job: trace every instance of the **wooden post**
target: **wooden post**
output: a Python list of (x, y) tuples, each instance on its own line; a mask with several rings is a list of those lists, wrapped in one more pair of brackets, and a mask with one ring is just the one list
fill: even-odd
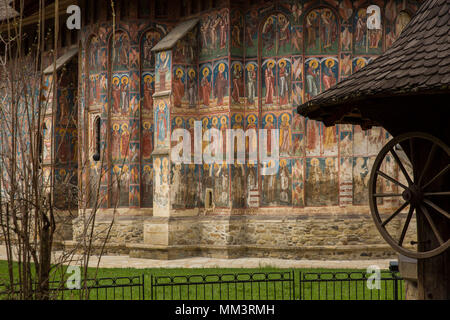
[[(426, 259), (418, 259), (417, 265), (418, 279), (418, 299), (431, 299), (446, 300), (450, 299), (450, 252), (447, 250), (440, 255)], [(439, 246), (438, 241), (428, 221), (423, 214), (417, 214), (417, 238), (419, 251), (427, 251)], [(418, 181), (425, 165), (430, 154), (430, 144), (425, 145), (413, 146), (417, 150), (423, 150), (423, 152), (415, 152), (415, 158), (412, 160), (414, 164), (414, 181)], [(450, 232), (450, 220), (425, 205), (425, 209), (427, 210), (440, 234), (445, 242)], [(429, 181), (432, 177), (436, 176), (438, 172), (448, 164), (446, 157), (442, 154), (436, 153), (432, 160), (432, 164), (423, 175), (423, 182)], [(450, 181), (447, 175), (443, 175), (438, 181), (434, 182), (431, 191), (446, 191), (450, 190)], [(450, 202), (447, 197), (434, 197), (433, 202), (448, 212), (450, 211)], [(436, 133), (434, 135), (449, 144), (450, 139), (445, 139), (445, 135)], [(409, 150), (409, 146), (404, 145), (405, 150)]]

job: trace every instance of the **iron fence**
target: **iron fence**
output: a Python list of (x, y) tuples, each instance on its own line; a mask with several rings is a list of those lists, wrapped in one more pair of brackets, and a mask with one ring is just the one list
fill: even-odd
[[(122, 277), (89, 279), (82, 281), (78, 287), (69, 286), (65, 281), (50, 281), (49, 298), (57, 300), (79, 300), (83, 299), (90, 300), (145, 300), (145, 286), (144, 275), (140, 276)], [(20, 284), (14, 284), (13, 286), (6, 284), (0, 284), (0, 299), (15, 299), (20, 296)], [(33, 284), (31, 300), (37, 293), (37, 284)]]
[(287, 271), (283, 272), (273, 272), (226, 274), (194, 275), (172, 276), (163, 276), (151, 277), (151, 299), (158, 300), (281, 300), (292, 300), (295, 296), (295, 275), (294, 271)]
[[(50, 281), (50, 299), (69, 300), (85, 299), (94, 300), (247, 300), (395, 300), (404, 299), (403, 281), (397, 273), (387, 271), (381, 272), (378, 284), (371, 279), (372, 275), (364, 272), (305, 272), (290, 270), (291, 271), (194, 275), (158, 276), (149, 275), (150, 285), (146, 287), (144, 275), (139, 276), (108, 278), (89, 279), (81, 282), (80, 288), (69, 288), (65, 282)], [(20, 285), (9, 286), (0, 284), (0, 299), (13, 299), (19, 297), (20, 291)], [(368, 283), (373, 285), (369, 288)]]
[(403, 281), (397, 273), (387, 271), (381, 273), (378, 279), (372, 278), (374, 274), (368, 274), (364, 272), (308, 272), (300, 273), (299, 278), (299, 299), (302, 300), (397, 300), (404, 299)]

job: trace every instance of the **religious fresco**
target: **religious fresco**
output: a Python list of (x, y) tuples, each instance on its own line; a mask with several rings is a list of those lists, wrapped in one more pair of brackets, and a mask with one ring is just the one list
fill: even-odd
[(368, 148), (367, 152), (369, 156), (374, 156), (378, 155), (379, 151), (384, 146), (386, 142), (384, 136), (385, 138), (385, 131), (383, 128), (379, 127), (374, 127), (367, 131), (368, 135), (367, 140), (368, 138)]
[[(160, 202), (155, 207), (186, 209), (204, 206), (206, 191), (210, 189), (215, 208), (254, 208), (260, 206), (295, 206), (351, 205), (365, 201), (361, 198), (365, 187), (358, 175), (364, 174), (363, 158), (369, 169), (370, 160), (387, 140), (385, 131), (379, 128), (363, 131), (360, 127), (346, 126), (325, 127), (322, 123), (303, 118), (297, 114), (296, 107), (366, 66), (397, 38), (417, 7), (412, 1), (393, 0), (355, 3), (348, 0), (313, 2), (288, 0), (275, 3), (254, 3), (245, 10), (239, 6), (199, 13), (199, 24), (186, 33), (169, 51), (155, 52), (150, 51), (175, 24), (167, 27), (150, 21), (120, 22), (115, 31), (106, 23), (85, 32), (81, 79), (86, 84), (80, 88), (84, 94), (79, 103), (88, 110), (80, 110), (80, 116), (85, 114), (87, 135), (81, 134), (82, 139), (96, 139), (91, 126), (95, 117), (100, 116), (102, 148), (108, 148), (108, 160), (113, 168), (99, 187), (103, 192), (113, 185), (114, 167), (128, 170), (126, 182), (128, 197), (117, 195), (122, 206), (152, 208), (154, 198)], [(179, 127), (188, 129), (191, 134), (191, 150), (193, 155), (194, 123), (197, 119), (203, 122), (202, 134), (209, 128), (216, 128), (224, 134), (227, 128), (268, 128), (268, 151), (272, 145), (270, 129), (280, 129), (280, 170), (274, 177), (258, 175), (261, 164), (199, 165), (163, 166), (163, 156), (151, 156), (155, 148), (170, 150), (170, 132)], [(54, 136), (62, 142), (62, 165), (74, 160), (72, 151), (65, 152), (65, 144), (78, 144), (75, 132), (65, 140), (58, 137), (62, 132), (59, 127)], [(61, 99), (62, 108), (55, 117), (64, 123), (68, 120), (65, 97)], [(258, 150), (258, 139), (251, 141), (247, 138), (245, 146), (247, 157), (250, 150)], [(43, 158), (48, 158), (52, 151), (48, 138)], [(100, 170), (93, 162), (90, 168), (95, 176)], [(165, 185), (172, 185), (165, 201)], [(332, 195), (328, 202), (320, 197), (325, 194)], [(160, 95), (163, 90), (171, 97), (166, 99)], [(166, 181), (162, 190), (157, 191), (162, 180)], [(219, 153), (225, 154), (225, 140)], [(242, 181), (235, 191), (237, 181)], [(114, 199), (108, 199), (111, 207)]]
[(197, 36), (198, 32), (197, 27), (195, 27), (179, 40), (177, 42), (174, 49), (172, 50), (173, 54), (173, 59), (174, 63), (192, 64), (196, 63), (198, 50), (197, 43)]
[(154, 176), (153, 178), (154, 173), (153, 169), (153, 165), (151, 162), (150, 164), (146, 164), (142, 166), (141, 175), (141, 207), (150, 207), (150, 209), (153, 205), (153, 186)]
[(173, 68), (172, 82), (173, 102), (173, 107), (176, 108), (181, 108), (182, 104), (182, 99), (184, 100), (186, 88), (186, 82), (187, 76), (183, 66), (174, 65)]
[(290, 205), (292, 201), (292, 165), (290, 159), (280, 159), (279, 163), (275, 164), (271, 159), (267, 164), (261, 164), (261, 168), (265, 167), (263, 166), (271, 167), (274, 165), (278, 165), (279, 169), (277, 173), (272, 175), (264, 175), (261, 177), (262, 189), (262, 201), (261, 206), (283, 206)]
[(306, 152), (306, 156), (320, 156), (321, 145), (323, 133), (322, 127), (323, 125), (319, 122), (314, 120), (306, 119), (306, 146), (305, 148)]
[(210, 164), (204, 163), (200, 166), (200, 188), (201, 192), (199, 202), (200, 207), (204, 207), (206, 198), (207, 192), (212, 192), (214, 185), (212, 173)]
[(228, 63), (224, 60), (220, 60), (215, 63), (213, 71), (213, 86), (214, 100), (215, 106), (219, 107), (223, 107), (229, 103), (229, 95), (228, 91), (229, 87), (228, 85), (229, 77)]
[[(279, 203), (279, 197), (280, 181), (278, 180), (277, 174), (271, 175), (261, 175), (261, 201), (260, 206), (277, 206)], [(272, 167), (277, 164), (270, 161), (266, 164), (260, 164), (261, 171), (266, 167)]]
[(210, 107), (212, 95), (212, 78), (213, 80), (211, 64), (206, 64), (200, 65), (199, 71), (200, 70), (199, 93), (199, 98), (201, 102), (201, 106), (206, 108)]
[[(250, 139), (250, 137), (246, 137), (246, 146), (245, 144), (246, 151), (246, 159), (249, 159), (247, 163), (250, 163), (250, 152), (256, 152), (258, 149), (258, 136), (254, 139)], [(257, 114), (249, 114), (246, 116), (245, 129), (248, 130), (257, 130), (260, 126)], [(270, 121), (274, 122), (273, 121), (273, 116), (272, 116)], [(269, 133), (268, 135), (268, 140), (269, 138)], [(266, 126), (266, 123), (263, 125)], [(269, 129), (271, 128), (267, 128), (265, 129)], [(257, 170), (257, 168), (254, 169)]]
[(304, 180), (304, 159), (293, 159), (292, 162), (292, 205), (296, 207), (304, 207), (305, 203), (304, 192), (304, 185), (305, 187)]
[(330, 88), (336, 84), (338, 80), (338, 72), (339, 68), (338, 64), (338, 60), (339, 59), (330, 57), (331, 58), (323, 58), (321, 62), (322, 84), (322, 91), (328, 90)]
[(291, 114), (287, 113), (284, 113), (280, 115), (278, 119), (279, 137), (280, 142), (279, 145), (280, 152), (280, 156), (290, 156), (292, 151), (292, 142), (291, 119)]
[(242, 11), (238, 9), (233, 9), (230, 14), (231, 28), (231, 34), (230, 38), (231, 42), (231, 55), (242, 56), (244, 51), (244, 17)]
[(277, 178), (279, 179), (279, 189), (277, 190), (279, 193), (279, 205), (284, 206), (291, 205), (292, 199), (292, 164), (290, 159), (281, 159), (279, 165), (279, 169)]
[(353, 157), (340, 157), (339, 178), (339, 204), (342, 206), (349, 205), (353, 204)]
[(217, 12), (213, 12), (208, 15), (204, 15), (201, 20), (199, 28), (200, 32), (200, 44), (199, 57), (201, 61), (224, 56), (228, 53), (229, 39), (229, 10), (225, 8)]
[(244, 103), (244, 68), (242, 62), (238, 61), (233, 61), (231, 65), (231, 77), (232, 81), (231, 82), (232, 86), (231, 91), (231, 106), (242, 106)]
[(322, 137), (321, 150), (321, 155), (328, 156), (336, 156), (338, 153), (338, 126), (334, 126), (326, 127), (323, 124), (322, 127), (323, 133)]
[(154, 118), (155, 128), (154, 135), (155, 143), (154, 148), (169, 148), (170, 133), (169, 106), (169, 101), (164, 99), (159, 100), (155, 100)]
[(291, 151), (292, 156), (299, 157), (304, 157), (305, 155), (305, 136), (303, 133), (300, 133), (296, 134), (292, 134), (292, 153)]
[(351, 51), (352, 49), (352, 27), (348, 25), (343, 25), (345, 26), (341, 26), (341, 47), (342, 51)]
[(125, 32), (120, 31), (115, 34), (113, 39), (112, 37), (110, 50), (111, 54), (111, 58), (112, 70), (113, 72), (120, 71), (129, 70), (129, 62), (130, 42), (129, 38)]
[(281, 107), (286, 106), (290, 106), (291, 85), (291, 81), (290, 77), (291, 73), (291, 63), (289, 59), (283, 59), (278, 60), (277, 66), (278, 90), (278, 106)]
[(352, 58), (351, 54), (347, 53), (342, 53), (340, 59), (340, 71), (341, 79), (346, 77), (352, 74)]
[(336, 158), (313, 157), (315, 158), (306, 158), (306, 177), (305, 200), (307, 206), (338, 205), (338, 164)]
[(275, 67), (276, 61), (272, 59), (267, 59), (269, 60), (264, 61), (262, 65), (262, 72), (264, 79), (262, 83), (263, 106), (272, 106), (276, 103), (277, 99), (277, 92), (276, 88), (277, 84), (275, 80), (276, 78), (276, 69)]
[(88, 179), (89, 185), (87, 199), (87, 200), (89, 207), (93, 207), (98, 199), (97, 191), (98, 189), (99, 179), (101, 170), (99, 162), (93, 162), (90, 167), (89, 174), (89, 181)]
[(248, 61), (245, 66), (245, 82), (246, 106), (248, 109), (252, 109), (257, 108), (258, 104), (258, 66), (256, 61)]
[(354, 126), (353, 131), (353, 155), (358, 156), (366, 156), (368, 151), (367, 147), (368, 141), (368, 136), (367, 131), (363, 131), (361, 127), (359, 126)]
[(304, 23), (305, 53), (308, 54), (322, 54), (337, 53), (339, 45), (339, 24), (336, 16), (332, 10), (328, 8), (319, 8), (311, 11), (306, 15)]
[(184, 209), (186, 204), (185, 201), (187, 187), (185, 179), (186, 175), (184, 171), (184, 166), (181, 164), (172, 164), (171, 176), (170, 183), (170, 201), (173, 209)]
[(110, 206), (114, 208), (117, 207), (129, 207), (129, 166), (125, 164), (126, 165), (122, 165), (118, 164), (112, 167), (111, 181), (112, 181), (110, 188)]
[(196, 70), (196, 68), (190, 67), (187, 70), (187, 78), (185, 101), (187, 102), (188, 106), (189, 109), (196, 108), (198, 100), (198, 74)]
[(113, 117), (123, 118), (127, 118), (130, 113), (130, 105), (129, 82), (129, 78), (128, 74), (115, 73), (112, 78), (111, 101), (111, 113)]
[(246, 207), (248, 208), (259, 207), (259, 200), (258, 177), (258, 169), (257, 165), (251, 163), (247, 163), (245, 172), (246, 176), (246, 191), (245, 195)]
[(230, 166), (225, 163), (219, 164), (215, 163), (212, 167), (213, 178), (214, 182), (214, 191), (213, 195), (214, 203), (216, 207), (228, 207), (229, 202), (230, 190)]
[(152, 115), (153, 103), (154, 81), (154, 74), (150, 73), (145, 73), (143, 76), (143, 99), (141, 108), (141, 112), (143, 116), (148, 117)]
[(77, 161), (77, 156), (76, 149), (78, 136), (77, 138), (77, 130), (72, 128), (57, 128), (55, 134), (55, 140), (56, 164), (67, 164), (71, 162), (76, 163)]
[(245, 164), (240, 164), (236, 163), (231, 166), (231, 182), (232, 188), (231, 187), (232, 208), (244, 208), (245, 206)]
[[(267, 113), (262, 115), (262, 128), (267, 130), (267, 144), (266, 148), (267, 152), (267, 155), (271, 155), (272, 149), (273, 151), (273, 146), (272, 144), (276, 142), (272, 143), (273, 139), (272, 134), (273, 136), (273, 129), (277, 129), (278, 128), (278, 124), (277, 117), (274, 113)], [(282, 136), (280, 133), (280, 140)]]
[(349, 131), (341, 131), (340, 134), (340, 139), (339, 144), (340, 154), (344, 156), (351, 156), (353, 153), (353, 149), (352, 151), (353, 145), (353, 132)]
[(294, 105), (298, 105), (302, 104), (304, 99), (303, 96), (303, 57), (299, 56), (293, 56), (292, 59), (292, 89), (291, 93), (292, 97), (292, 104)]
[(90, 39), (89, 48), (88, 46), (89, 82), (88, 86), (89, 88), (89, 93), (88, 100), (90, 106), (99, 104), (101, 102), (100, 98), (100, 94), (106, 92), (106, 75), (101, 73), (102, 70), (106, 70), (107, 66), (107, 61), (106, 48), (99, 48), (99, 41), (98, 37), (94, 36)]
[(354, 52), (356, 54), (378, 54), (382, 53), (382, 49), (383, 43), (382, 38), (383, 30), (382, 32), (381, 10), (377, 5), (371, 5), (366, 8), (359, 8), (356, 12), (353, 24), (354, 34), (353, 38)]
[(155, 60), (154, 53), (150, 50), (161, 40), (162, 36), (161, 31), (152, 28), (144, 33), (141, 39), (141, 51), (142, 69), (155, 69)]
[(171, 78), (172, 56), (171, 51), (163, 51), (157, 53), (155, 59), (156, 59), (155, 74), (155, 91), (158, 92), (163, 91), (170, 90), (171, 82)]
[(245, 50), (245, 57), (256, 57), (258, 48), (258, 29), (259, 17), (257, 9), (253, 8), (246, 14), (245, 21), (245, 32), (244, 36)]
[(370, 176), (369, 157), (355, 157), (353, 160), (353, 203), (357, 205), (358, 204), (366, 204), (368, 200), (368, 185)]
[(305, 69), (305, 96), (306, 100), (309, 100), (320, 93), (320, 88), (321, 84), (320, 77), (320, 60), (316, 58), (308, 58), (305, 62), (304, 71)]
[(52, 144), (52, 127), (53, 129), (51, 118), (45, 118), (42, 130), (43, 138), (43, 144), (42, 159), (44, 163), (45, 163), (51, 160)]
[(201, 192), (200, 177), (200, 169), (199, 171), (200, 165), (190, 164), (188, 165), (184, 165), (185, 179), (185, 186), (186, 190), (185, 191), (184, 201), (186, 209), (195, 208), (199, 206)]
[[(386, 12), (385, 14), (386, 18), (386, 48), (389, 48), (392, 44), (400, 35), (403, 29), (404, 29), (411, 19), (410, 13), (406, 11), (400, 11), (397, 16), (393, 16), (391, 12)], [(392, 3), (392, 1), (389, 2)]]
[(113, 162), (117, 162), (119, 163), (124, 161), (128, 158), (129, 152), (130, 136), (129, 123), (122, 121), (118, 121), (113, 123), (112, 122), (111, 139), (111, 158)]
[(352, 71), (353, 73), (359, 70), (364, 67), (374, 59), (372, 57), (368, 57), (358, 56), (359, 57), (354, 57), (352, 60)]
[(154, 171), (154, 186), (153, 206), (154, 208), (165, 209), (169, 208), (169, 195), (170, 173), (170, 161), (168, 157), (155, 157), (153, 165)]
[(338, 82), (339, 62), (337, 57), (315, 57), (306, 59), (304, 67), (305, 69), (305, 96), (307, 100), (308, 100), (320, 93), (321, 91), (325, 91), (333, 86)]
[(269, 15), (262, 25), (261, 34), (262, 47), (265, 55), (268, 56), (279, 56), (301, 52), (301, 46), (295, 33), (288, 16), (282, 13)]

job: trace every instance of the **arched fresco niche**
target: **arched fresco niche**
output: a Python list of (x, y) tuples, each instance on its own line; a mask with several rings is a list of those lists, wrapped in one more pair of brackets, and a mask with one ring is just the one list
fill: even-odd
[(116, 31), (110, 39), (110, 63), (111, 67), (110, 80), (110, 119), (110, 133), (111, 137), (110, 142), (111, 178), (112, 188), (110, 188), (111, 196), (110, 207), (127, 207), (129, 204), (129, 174), (130, 176), (129, 163), (130, 127), (130, 91), (129, 87), (130, 83), (129, 74), (129, 61), (130, 43), (128, 35), (122, 31)]
[(310, 11), (305, 15), (304, 22), (304, 40), (305, 38), (304, 48), (305, 54), (311, 55), (330, 54), (337, 54), (339, 47), (339, 23), (336, 15), (330, 8), (324, 7), (317, 8)]

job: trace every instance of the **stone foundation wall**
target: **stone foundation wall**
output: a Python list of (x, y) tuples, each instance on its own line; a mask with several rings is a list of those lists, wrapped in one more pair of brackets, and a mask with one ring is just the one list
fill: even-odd
[[(110, 239), (106, 249), (109, 254), (129, 254), (134, 257), (143, 257), (161, 259), (173, 259), (199, 256), (223, 258), (252, 257), (270, 257), (292, 259), (352, 259), (395, 258), (395, 253), (386, 243), (377, 230), (370, 214), (343, 214), (331, 215), (327, 214), (307, 215), (200, 215), (169, 217), (135, 216), (116, 216), (110, 234)], [(95, 232), (97, 236), (96, 240), (101, 240), (110, 226), (112, 217), (99, 215), (96, 221)], [(82, 221), (79, 217), (73, 224), (74, 240), (79, 239), (82, 233)], [(403, 225), (404, 218), (393, 220), (390, 224), (392, 231), (399, 234)], [(409, 234), (415, 234), (415, 221), (411, 221)], [(413, 239), (406, 238), (404, 243), (408, 243)]]
[[(307, 216), (287, 216), (283, 217), (275, 216), (225, 216), (173, 218), (169, 220), (169, 243), (173, 245), (189, 245), (193, 244), (206, 245), (254, 245), (284, 247), (315, 246), (334, 246), (387, 244), (377, 230), (371, 217), (359, 215), (350, 215), (335, 217), (321, 216), (317, 217)], [(392, 228), (399, 233), (401, 228), (400, 220), (392, 221)], [(414, 228), (414, 221), (409, 227)]]
[[(114, 222), (112, 223), (112, 216), (101, 216), (96, 218), (94, 231), (95, 237), (94, 241), (97, 242), (102, 241), (105, 237), (110, 227), (109, 239), (108, 243), (113, 245), (131, 243), (143, 243), (143, 217), (138, 216), (138, 217), (129, 216), (123, 217), (114, 217)], [(80, 240), (83, 234), (83, 229), (85, 225), (82, 218), (78, 218), (73, 221), (73, 237), (74, 241)]]

